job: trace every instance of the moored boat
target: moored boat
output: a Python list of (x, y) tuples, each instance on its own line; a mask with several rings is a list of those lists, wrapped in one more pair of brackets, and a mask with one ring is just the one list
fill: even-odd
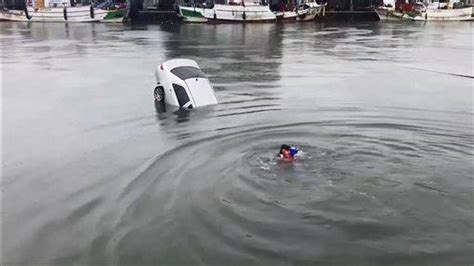
[(380, 20), (401, 20), (424, 21), (466, 21), (473, 20), (472, 13), (473, 15), (473, 7), (462, 7), (456, 6), (452, 3), (441, 3), (437, 2), (433, 3), (404, 3), (403, 0), (396, 3), (395, 7), (381, 7), (375, 8), (375, 11), (379, 17)]
[(391, 7), (378, 7), (373, 10), (377, 13), (377, 14), (379, 18), (381, 21), (392, 20), (392, 21), (397, 20), (401, 20), (406, 19), (402, 17), (406, 15), (406, 14)]
[(185, 22), (259, 22), (272, 22), (276, 20), (276, 15), (270, 11), (267, 5), (261, 5), (260, 2), (250, 2), (239, 0), (235, 0), (226, 4), (215, 4), (209, 8), (205, 6), (201, 7), (195, 7), (179, 6), (180, 14)]
[(112, 0), (106, 0), (101, 3), (95, 6), (98, 9), (102, 9), (107, 11), (107, 15), (103, 18), (102, 22), (116, 23), (123, 22), (123, 20), (127, 12), (127, 4), (123, 2), (115, 2)]
[(106, 15), (102, 21), (103, 22), (117, 23), (122, 22), (127, 10), (124, 8), (119, 9), (107, 10), (107, 14)]
[(51, 5), (48, 0), (43, 1), (37, 1), (34, 6), (27, 6), (22, 10), (2, 10), (0, 13), (0, 20), (13, 21), (49, 22), (95, 22), (104, 19), (107, 14), (106, 10), (93, 8), (92, 6), (68, 6), (65, 2), (59, 7), (56, 3)]
[(316, 16), (320, 15), (324, 5), (317, 4), (315, 0), (304, 0), (300, 3), (295, 6), (295, 1), (290, 0), (287, 4), (281, 1), (277, 8), (274, 8), (274, 12), (276, 16), (278, 21), (283, 21), (287, 22), (292, 21), (309, 21), (314, 20)]
[(183, 6), (179, 6), (179, 15), (183, 18), (183, 22), (190, 23), (206, 23), (208, 19), (204, 17), (204, 10), (199, 10), (205, 8), (200, 8)]
[(307, 0), (300, 5), (298, 9), (298, 13), (297, 20), (300, 21), (309, 21), (313, 20), (318, 16), (320, 15), (324, 6), (325, 5), (320, 5), (314, 0)]
[(465, 8), (447, 9), (427, 9), (423, 12), (412, 17), (412, 20), (416, 20), (443, 21), (468, 21), (473, 20), (472, 15), (473, 11), (472, 7), (463, 7)]

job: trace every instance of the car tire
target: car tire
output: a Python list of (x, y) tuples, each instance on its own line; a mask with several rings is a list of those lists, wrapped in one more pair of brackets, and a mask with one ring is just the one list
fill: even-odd
[(164, 90), (162, 86), (157, 86), (154, 91), (154, 97), (155, 101), (160, 102), (164, 102), (165, 97)]

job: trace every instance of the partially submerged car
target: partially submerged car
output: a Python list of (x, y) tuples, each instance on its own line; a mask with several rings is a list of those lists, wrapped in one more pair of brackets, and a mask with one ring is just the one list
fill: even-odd
[(154, 97), (156, 102), (179, 107), (183, 109), (190, 109), (203, 106), (217, 104), (217, 99), (213, 88), (206, 76), (201, 70), (195, 61), (188, 59), (173, 59), (163, 63), (156, 69), (155, 74), (157, 82), (157, 86), (154, 91)]

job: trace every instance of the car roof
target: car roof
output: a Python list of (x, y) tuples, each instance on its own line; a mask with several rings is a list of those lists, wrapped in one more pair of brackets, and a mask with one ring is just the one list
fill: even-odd
[(189, 66), (199, 68), (198, 64), (193, 60), (189, 59), (173, 59), (165, 62), (163, 64), (167, 69), (171, 70), (177, 67), (185, 66)]

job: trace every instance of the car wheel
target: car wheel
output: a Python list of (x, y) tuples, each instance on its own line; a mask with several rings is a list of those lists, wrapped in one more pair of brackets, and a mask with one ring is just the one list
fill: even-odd
[(154, 95), (155, 101), (160, 102), (164, 102), (165, 95), (164, 94), (164, 90), (162, 86), (157, 86), (159, 87), (156, 87), (154, 91)]

